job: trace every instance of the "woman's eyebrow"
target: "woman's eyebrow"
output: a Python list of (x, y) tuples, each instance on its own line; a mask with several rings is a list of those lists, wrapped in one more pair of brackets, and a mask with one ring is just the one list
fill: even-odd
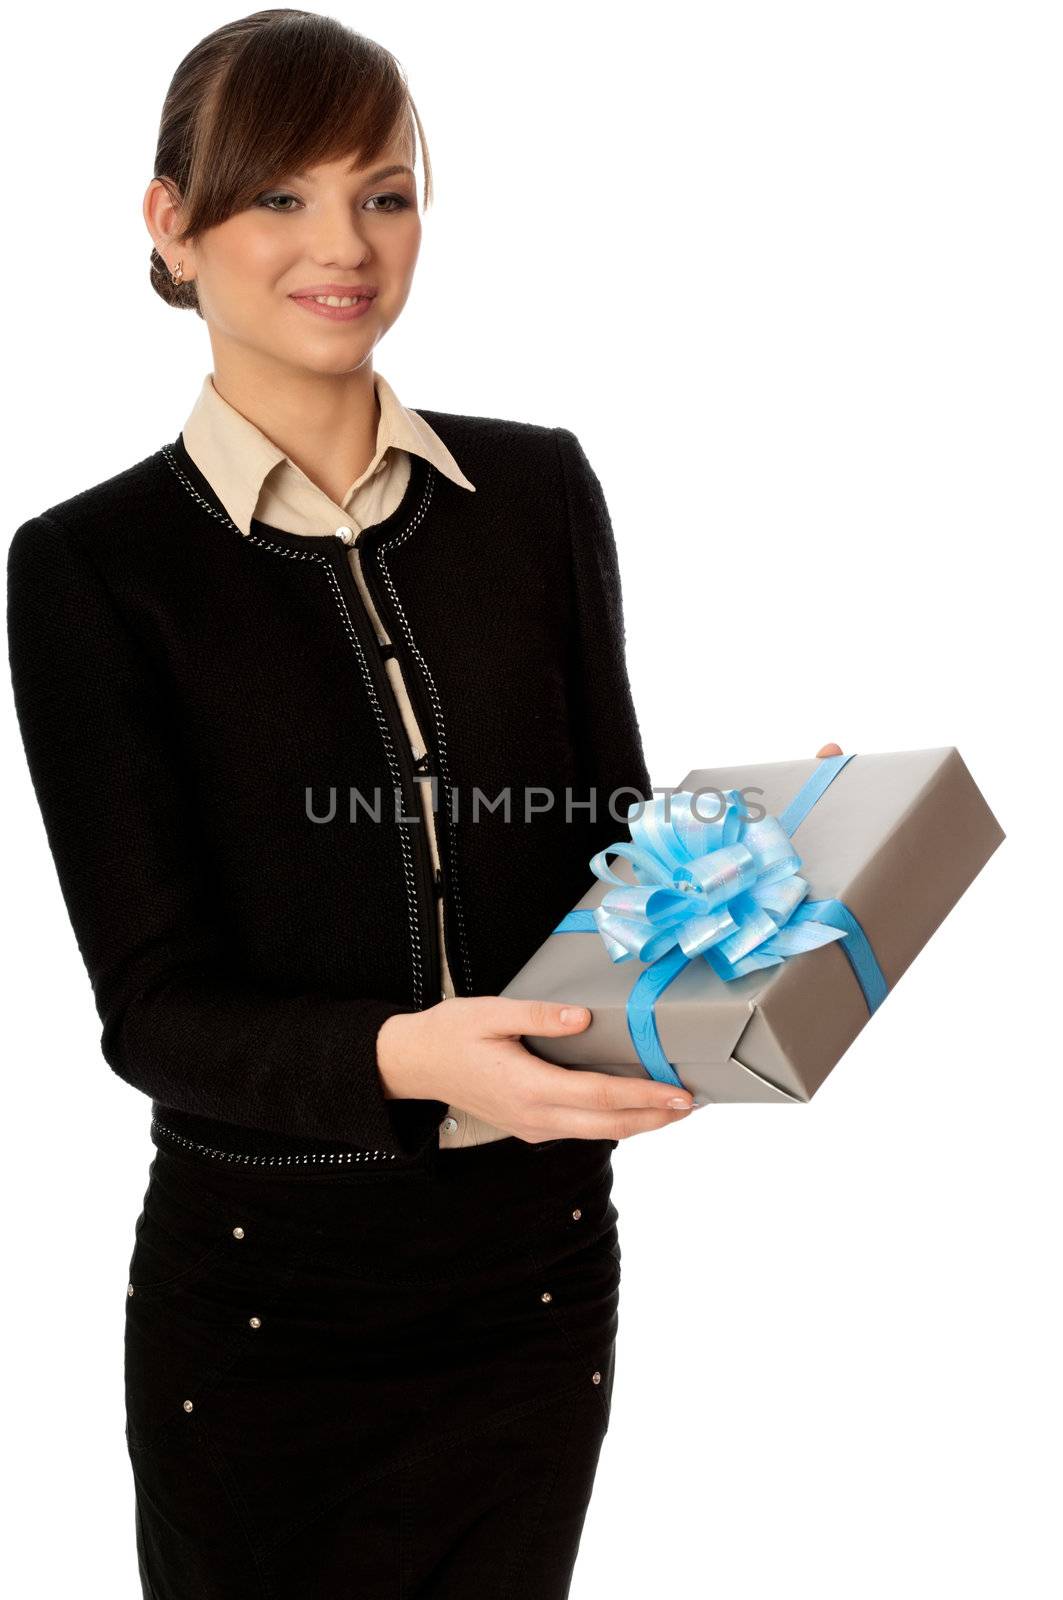
[[(377, 182), (392, 176), (404, 174), (415, 175), (411, 167), (401, 164), (395, 164), (378, 169), (366, 177), (366, 182)], [(296, 178), (306, 180), (310, 175), (304, 171), (297, 171), (291, 175)], [(354, 171), (357, 164), (353, 163), (348, 169), (348, 173)]]

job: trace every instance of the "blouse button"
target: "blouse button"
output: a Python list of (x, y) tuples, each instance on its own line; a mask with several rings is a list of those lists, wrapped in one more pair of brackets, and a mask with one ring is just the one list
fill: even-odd
[(447, 1133), (452, 1133), (456, 1131), (458, 1124), (456, 1118), (449, 1116), (442, 1122), (442, 1130)]
[(355, 536), (354, 531), (351, 527), (345, 525), (335, 529), (335, 536), (341, 540), (345, 545), (350, 545)]

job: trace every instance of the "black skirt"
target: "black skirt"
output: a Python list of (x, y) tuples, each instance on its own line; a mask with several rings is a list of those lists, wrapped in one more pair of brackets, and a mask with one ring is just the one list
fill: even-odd
[(160, 1146), (154, 1154), (128, 1275), (125, 1346), (126, 1434), (135, 1487), (136, 1536), (143, 1593), (152, 1600), (221, 1600), (222, 1596), (305, 1600), (560, 1600), (567, 1595), (610, 1410), (618, 1317), (620, 1250), (612, 1191), (612, 1141), (559, 1140), (536, 1146), (510, 1137), (467, 1149), (429, 1150), (411, 1167), (372, 1162), (336, 1172), (224, 1166), (211, 1157)]

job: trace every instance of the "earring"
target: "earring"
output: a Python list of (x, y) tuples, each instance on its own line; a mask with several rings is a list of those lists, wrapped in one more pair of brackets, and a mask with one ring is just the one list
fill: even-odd
[(170, 272), (171, 280), (174, 285), (179, 285), (182, 280), (182, 262), (178, 261), (176, 268)]

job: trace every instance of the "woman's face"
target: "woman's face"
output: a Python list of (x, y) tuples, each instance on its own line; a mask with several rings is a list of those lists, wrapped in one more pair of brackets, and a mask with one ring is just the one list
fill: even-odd
[[(282, 174), (247, 207), (185, 246), (176, 241), (164, 249), (167, 261), (183, 260), (185, 278), (195, 277), (199, 301), (216, 355), (230, 341), (245, 357), (255, 353), (321, 375), (341, 375), (360, 367), (403, 309), (412, 284), (422, 233), (416, 178), (411, 169), (408, 140), (402, 139), (366, 168), (353, 167), (348, 157), (298, 173)], [(342, 296), (344, 289), (367, 286), (375, 292), (361, 314), (321, 311), (297, 297), (321, 288)]]

